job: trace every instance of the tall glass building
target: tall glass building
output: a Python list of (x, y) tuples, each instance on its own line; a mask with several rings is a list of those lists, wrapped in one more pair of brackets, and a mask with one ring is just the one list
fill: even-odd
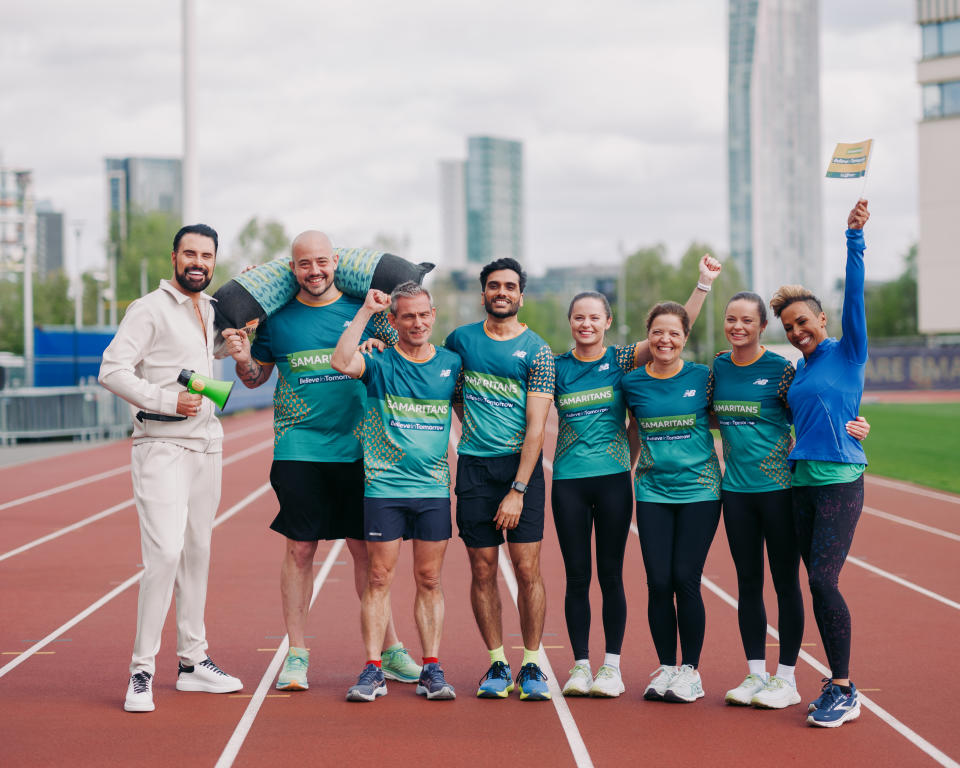
[(107, 182), (108, 208), (111, 237), (126, 240), (127, 218), (131, 212), (147, 213), (160, 212), (169, 214), (179, 223), (182, 218), (182, 167), (180, 158), (129, 157), (125, 158), (109, 158), (105, 160)]
[(801, 283), (818, 293), (822, 288), (822, 252), (819, 66), (819, 23), (818, 0), (729, 0), (728, 119), (728, 171), (730, 254), (750, 288), (767, 299), (780, 284)]
[(468, 138), (468, 155), (464, 169), (467, 224), (467, 261), (473, 264), (485, 264), (500, 257), (511, 257), (523, 262), (523, 169), (522, 142), (481, 136)]
[(917, 21), (920, 26), (922, 57), (917, 66), (917, 78), (922, 90), (923, 117), (918, 127), (918, 210), (919, 218), (918, 269), (918, 322), (923, 333), (960, 332), (960, 317), (955, 308), (956, 287), (960, 280), (960, 260), (957, 256), (957, 214), (960, 209), (960, 189), (957, 182), (960, 177), (960, 32), (960, 0), (917, 0)]

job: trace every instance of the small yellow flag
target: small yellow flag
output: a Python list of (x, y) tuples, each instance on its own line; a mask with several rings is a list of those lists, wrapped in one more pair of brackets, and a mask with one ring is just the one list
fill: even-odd
[(826, 178), (858, 178), (866, 175), (872, 144), (872, 138), (858, 143), (838, 143), (832, 157), (826, 173)]

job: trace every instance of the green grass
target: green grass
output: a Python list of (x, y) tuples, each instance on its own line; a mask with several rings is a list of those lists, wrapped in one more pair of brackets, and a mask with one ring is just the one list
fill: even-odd
[(861, 406), (861, 414), (871, 423), (871, 433), (863, 443), (869, 462), (868, 473), (900, 479), (954, 493), (960, 492), (960, 403), (937, 403), (933, 404), (871, 404)]

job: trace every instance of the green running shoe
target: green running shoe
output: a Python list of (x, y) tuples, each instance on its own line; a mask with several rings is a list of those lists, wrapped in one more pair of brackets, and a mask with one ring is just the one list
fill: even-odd
[(290, 647), (288, 653), (276, 683), (276, 688), (280, 690), (293, 691), (303, 691), (308, 689), (307, 673), (309, 660), (309, 649)]
[(418, 683), (422, 669), (414, 660), (407, 649), (398, 644), (383, 651), (381, 655), (381, 663), (383, 676), (388, 680), (406, 683)]

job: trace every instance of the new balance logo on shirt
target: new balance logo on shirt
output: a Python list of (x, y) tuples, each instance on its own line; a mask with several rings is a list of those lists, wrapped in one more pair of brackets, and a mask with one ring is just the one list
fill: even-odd
[(684, 392), (683, 396), (684, 398), (691, 397), (695, 397), (696, 395), (696, 390), (694, 389), (689, 389)]
[(605, 363), (598, 367), (597, 372), (602, 372), (610, 369), (610, 365), (609, 363)]
[(517, 350), (511, 355), (521, 359), (525, 358), (527, 353), (525, 350)]
[(449, 377), (451, 373), (451, 369), (444, 369), (440, 372), (440, 376), (444, 378)]
[(768, 383), (768, 379), (764, 378), (759, 378), (752, 383), (755, 385), (762, 386), (767, 384)]

